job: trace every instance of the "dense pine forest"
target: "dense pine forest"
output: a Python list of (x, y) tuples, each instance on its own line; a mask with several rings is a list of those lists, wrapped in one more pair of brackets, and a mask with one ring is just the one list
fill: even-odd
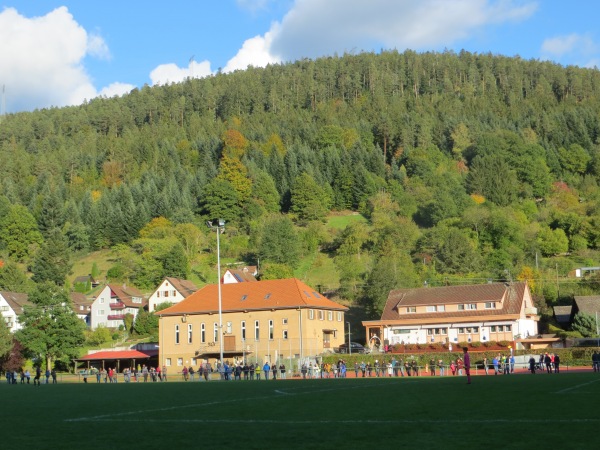
[(0, 124), (0, 289), (29, 293), (41, 282), (70, 286), (73, 262), (95, 251), (110, 250), (110, 266), (101, 277), (151, 290), (164, 276), (190, 277), (199, 283), (215, 282), (216, 242), (205, 220), (219, 217), (228, 221), (221, 250), (226, 261), (260, 265), (262, 278), (305, 276), (313, 271), (330, 274), (321, 288), (336, 292), (341, 300), (364, 308), (365, 317), (377, 317), (390, 289), (425, 285), (484, 283), (488, 280), (528, 279), (542, 312), (548, 314), (547, 306), (570, 301), (571, 295), (599, 292), (600, 278), (573, 279), (568, 276), (575, 267), (600, 265), (600, 71), (562, 66), (548, 62), (465, 52), (424, 53), (388, 51), (299, 61), (136, 90), (120, 98), (94, 99), (80, 106), (6, 115)]

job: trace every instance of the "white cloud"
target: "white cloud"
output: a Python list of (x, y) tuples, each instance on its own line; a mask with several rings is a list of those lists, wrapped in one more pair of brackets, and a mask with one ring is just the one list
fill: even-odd
[(106, 45), (101, 37), (97, 35), (90, 36), (73, 18), (66, 7), (59, 7), (44, 16), (29, 18), (23, 16), (13, 8), (7, 8), (0, 12), (0, 84), (6, 85), (6, 103), (8, 111), (30, 110), (36, 108), (80, 104), (83, 100), (95, 97), (97, 92), (83, 66), (82, 61), (88, 55), (108, 58), (110, 54)]
[(273, 33), (273, 31), (268, 31), (264, 37), (259, 36), (246, 40), (242, 47), (234, 57), (228, 61), (223, 71), (225, 72), (229, 72), (240, 69), (243, 70), (250, 66), (263, 67), (271, 63), (275, 63), (280, 61), (280, 58), (273, 56), (270, 51)]
[[(491, 24), (521, 21), (531, 16), (538, 6), (535, 1), (497, 0), (422, 0), (418, 1), (408, 0), (297, 0), (280, 23), (275, 22), (264, 36), (257, 36), (247, 40), (237, 54), (227, 64), (224, 70), (229, 71), (245, 68), (249, 65), (263, 66), (269, 63), (294, 60), (307, 57), (311, 58), (345, 52), (378, 50), (383, 47), (403, 50), (407, 48), (418, 50), (446, 46), (465, 38)], [(260, 0), (250, 3), (261, 4)], [(241, 5), (247, 1), (240, 0)]]
[(304, 57), (311, 57), (356, 50), (378, 50), (382, 47), (402, 50), (409, 48), (417, 50), (450, 45), (469, 36), (487, 25), (522, 20), (530, 16), (538, 6), (535, 2), (518, 2), (507, 0), (419, 0), (371, 0), (367, 2), (363, 0), (297, 0), (293, 9), (284, 17), (278, 31), (273, 37), (271, 53), (282, 55), (284, 60), (292, 60)]
[(174, 83), (183, 81), (187, 78), (201, 78), (212, 74), (209, 61), (197, 62), (192, 60), (188, 67), (182, 68), (173, 63), (159, 65), (151, 71), (150, 76), (153, 85)]
[(124, 83), (117, 82), (109, 84), (110, 85), (101, 89), (98, 95), (101, 96), (111, 98), (109, 97), (121, 96), (128, 93), (136, 87), (135, 85)]
[(584, 54), (589, 54), (594, 52), (597, 47), (590, 36), (574, 33), (569, 35), (553, 37), (545, 40), (542, 45), (542, 53), (547, 56), (561, 57), (569, 53)]

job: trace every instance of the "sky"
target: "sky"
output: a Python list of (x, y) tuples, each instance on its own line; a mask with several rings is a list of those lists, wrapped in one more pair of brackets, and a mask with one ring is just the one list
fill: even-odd
[(348, 53), (414, 50), (418, 52), (451, 50), (517, 56), (526, 59), (549, 60), (565, 66), (600, 67), (600, 35), (597, 23), (600, 12), (600, 2), (593, 0), (174, 0), (167, 2), (157, 0), (0, 0), (0, 114), (79, 104), (95, 97), (122, 95), (136, 88), (179, 82), (188, 77), (202, 78), (220, 71), (227, 72), (308, 58)]

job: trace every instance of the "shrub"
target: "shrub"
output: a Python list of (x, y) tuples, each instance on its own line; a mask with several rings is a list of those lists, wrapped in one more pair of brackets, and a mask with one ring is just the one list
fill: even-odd
[(504, 341), (499, 341), (497, 344), (502, 347), (507, 347), (512, 344), (511, 343), (510, 341), (502, 340)]
[(475, 341), (470, 343), (471, 347), (476, 348), (478, 348), (483, 344), (479, 341)]

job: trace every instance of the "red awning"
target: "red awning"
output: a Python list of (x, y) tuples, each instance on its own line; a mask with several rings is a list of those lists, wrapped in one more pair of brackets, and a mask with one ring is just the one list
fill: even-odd
[(158, 355), (158, 350), (149, 350), (144, 352), (136, 350), (127, 350), (125, 351), (102, 351), (90, 354), (77, 359), (79, 361), (113, 360), (134, 359), (147, 359)]

